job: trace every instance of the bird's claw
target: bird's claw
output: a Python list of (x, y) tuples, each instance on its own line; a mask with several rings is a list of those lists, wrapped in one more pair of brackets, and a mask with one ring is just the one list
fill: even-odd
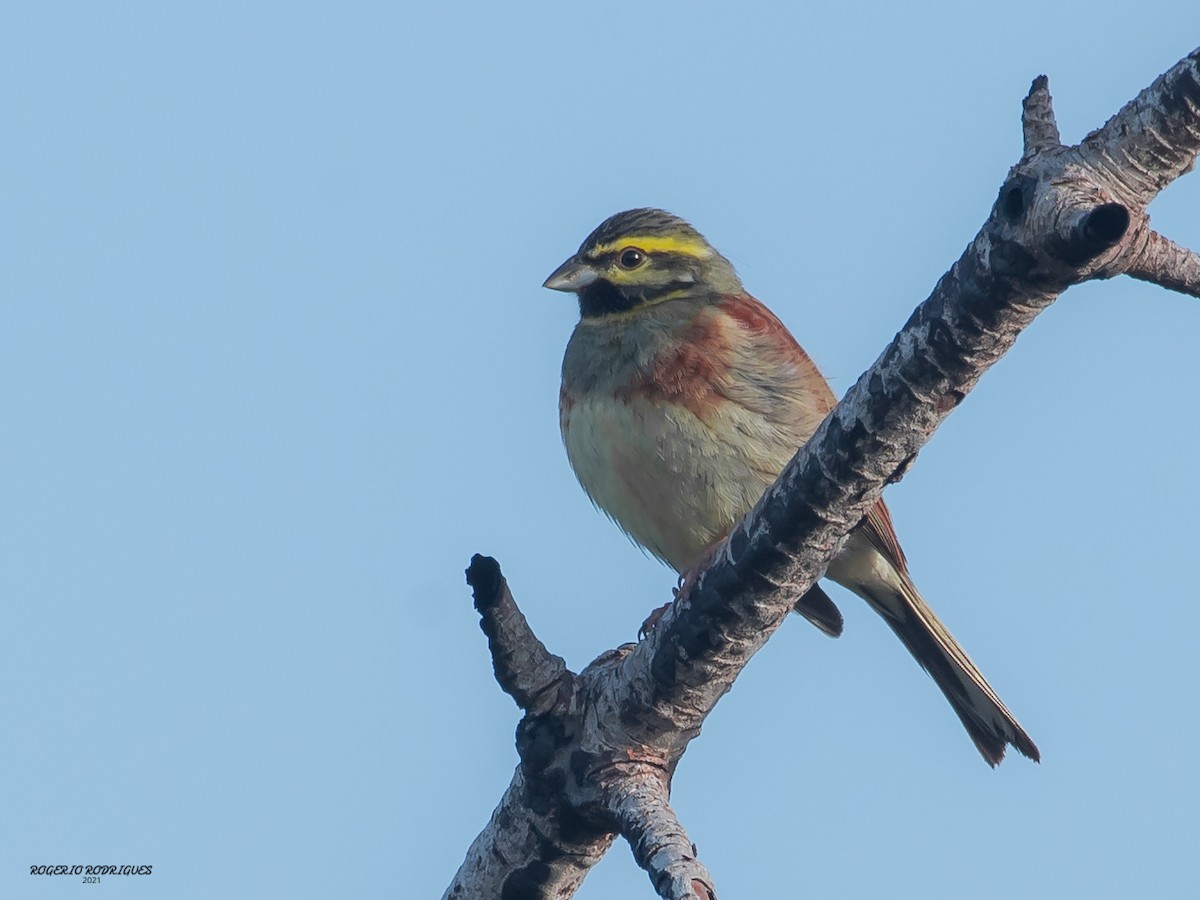
[(650, 613), (643, 622), (638, 632), (638, 637), (639, 641), (646, 639), (654, 628), (656, 627), (663, 616), (672, 604), (664, 604), (664, 605)]

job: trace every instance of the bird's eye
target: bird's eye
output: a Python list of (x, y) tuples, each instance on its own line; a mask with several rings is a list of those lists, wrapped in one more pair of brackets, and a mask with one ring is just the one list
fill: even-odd
[(636, 248), (631, 247), (623, 250), (618, 259), (619, 265), (625, 269), (633, 269), (638, 267), (645, 261), (646, 257), (642, 251)]

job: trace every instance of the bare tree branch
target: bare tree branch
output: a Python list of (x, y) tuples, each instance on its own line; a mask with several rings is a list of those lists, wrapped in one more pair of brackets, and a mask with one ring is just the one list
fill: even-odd
[(1052, 106), (1052, 99), (1048, 89), (1048, 77), (1040, 74), (1034, 81), (1023, 106), (1024, 156), (1029, 157), (1038, 152), (1062, 146), (1060, 136)]
[(562, 804), (542, 802), (541, 792), (532, 788), (525, 777), (523, 760), (487, 825), (471, 845), (464, 861), (443, 896), (443, 900), (467, 900), (471, 898), (563, 898), (572, 896), (587, 873), (610, 847), (615, 835), (612, 831), (578, 828), (575, 815), (561, 816)]
[(535, 715), (546, 713), (555, 705), (564, 706), (570, 702), (570, 693), (574, 688), (574, 674), (568, 671), (562, 658), (552, 654), (533, 633), (527, 621), (516, 605), (496, 560), (476, 554), (467, 571), (467, 580), (474, 590), (474, 600), (477, 611), (481, 614), (481, 628), (488, 637), (496, 678), (502, 689), (512, 697), (523, 711)]
[(1042, 310), (1070, 285), (1125, 273), (1194, 294), (1197, 283), (1197, 257), (1150, 230), (1145, 206), (1162, 188), (1191, 168), (1200, 149), (1200, 54), (1199, 49), (1177, 64), (1077, 147), (1060, 146), (1047, 81), (1035, 79), (1023, 109), (1024, 156), (1012, 167), (980, 232), (880, 357), (856, 383), (681, 598), (669, 609), (644, 643), (611, 650), (575, 677), (533, 637), (492, 561), (474, 560), (472, 581), (502, 687), (527, 711), (516, 736), (521, 765), (492, 820), (473, 845), (446, 897), (568, 897), (619, 830), (630, 839), (636, 857), (664, 897), (712, 897), (712, 885), (666, 800), (669, 777), (709, 712), (807, 589), (812, 586), (888, 483), (898, 478), (939, 425)]
[(663, 770), (645, 766), (631, 766), (620, 779), (615, 779), (605, 799), (610, 810), (619, 824), (620, 832), (630, 843), (636, 861), (647, 872), (659, 895), (670, 900), (717, 900), (709, 873), (696, 857), (695, 850), (669, 804), (669, 779)]
[(1102, 173), (1114, 192), (1120, 192), (1125, 203), (1144, 207), (1167, 185), (1193, 168), (1200, 149), (1200, 51), (1199, 47), (1157, 79), (1099, 129), (1086, 136), (1079, 148), (1081, 158), (1092, 168)]
[(1187, 248), (1182, 247), (1154, 231), (1148, 231), (1142, 252), (1127, 272), (1132, 277), (1159, 285), (1168, 289), (1200, 298), (1200, 254)]

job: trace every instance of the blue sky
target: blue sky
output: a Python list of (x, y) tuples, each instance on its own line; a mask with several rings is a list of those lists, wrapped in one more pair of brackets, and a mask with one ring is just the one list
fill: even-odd
[[(1164, 0), (1145, 21), (1119, 4), (734, 4), (576, 5), (214, 3), (8, 3), (0, 13), (0, 417), (0, 760), (0, 895), (80, 897), (76, 878), (30, 877), (33, 864), (153, 864), (152, 877), (103, 880), (110, 897), (438, 897), (511, 778), (516, 710), (496, 686), (462, 574), (472, 552), (495, 554), (537, 633), (575, 668), (627, 639), (675, 580), (591, 508), (568, 468), (557, 430), (558, 365), (576, 313), (570, 298), (540, 289), (541, 280), (608, 214), (635, 205), (660, 205), (694, 221), (807, 346), (839, 394), (855, 381), (975, 233), (1020, 148), (1019, 103), (1035, 74), (1048, 73), (1064, 138), (1076, 141), (1200, 41), (1195, 0)], [(989, 771), (932, 683), (864, 604), (838, 591), (848, 626), (835, 642), (794, 618), (753, 661), (679, 766), (673, 801), (724, 897), (1176, 897), (1196, 892), (1196, 584), (1196, 302), (1125, 278), (1072, 290), (1034, 324), (887, 494), (918, 584), (1043, 750), (1041, 766), (1016, 757)], [(1200, 249), (1200, 176), (1172, 186), (1150, 211), (1162, 232)], [(587, 880), (578, 897), (651, 896), (648, 882), (620, 843)]]

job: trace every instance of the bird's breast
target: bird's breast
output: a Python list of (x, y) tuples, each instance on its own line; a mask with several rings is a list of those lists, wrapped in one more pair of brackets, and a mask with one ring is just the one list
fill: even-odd
[(680, 571), (689, 566), (749, 510), (818, 423), (823, 396), (813, 392), (798, 375), (796, 351), (778, 352), (772, 334), (754, 332), (736, 315), (710, 304), (698, 312), (679, 306), (681, 316), (673, 321), (671, 304), (664, 304), (656, 316), (608, 327), (581, 325), (575, 330), (564, 357), (560, 412), (562, 434), (571, 465), (589, 497), (642, 546)]
[(674, 408), (638, 398), (594, 394), (565, 400), (561, 414), (562, 435), (570, 462), (582, 486), (595, 504), (613, 518), (633, 540), (678, 570), (684, 569), (736, 519), (744, 502), (745, 473), (730, 470), (724, 449), (704, 424), (682, 408)]

